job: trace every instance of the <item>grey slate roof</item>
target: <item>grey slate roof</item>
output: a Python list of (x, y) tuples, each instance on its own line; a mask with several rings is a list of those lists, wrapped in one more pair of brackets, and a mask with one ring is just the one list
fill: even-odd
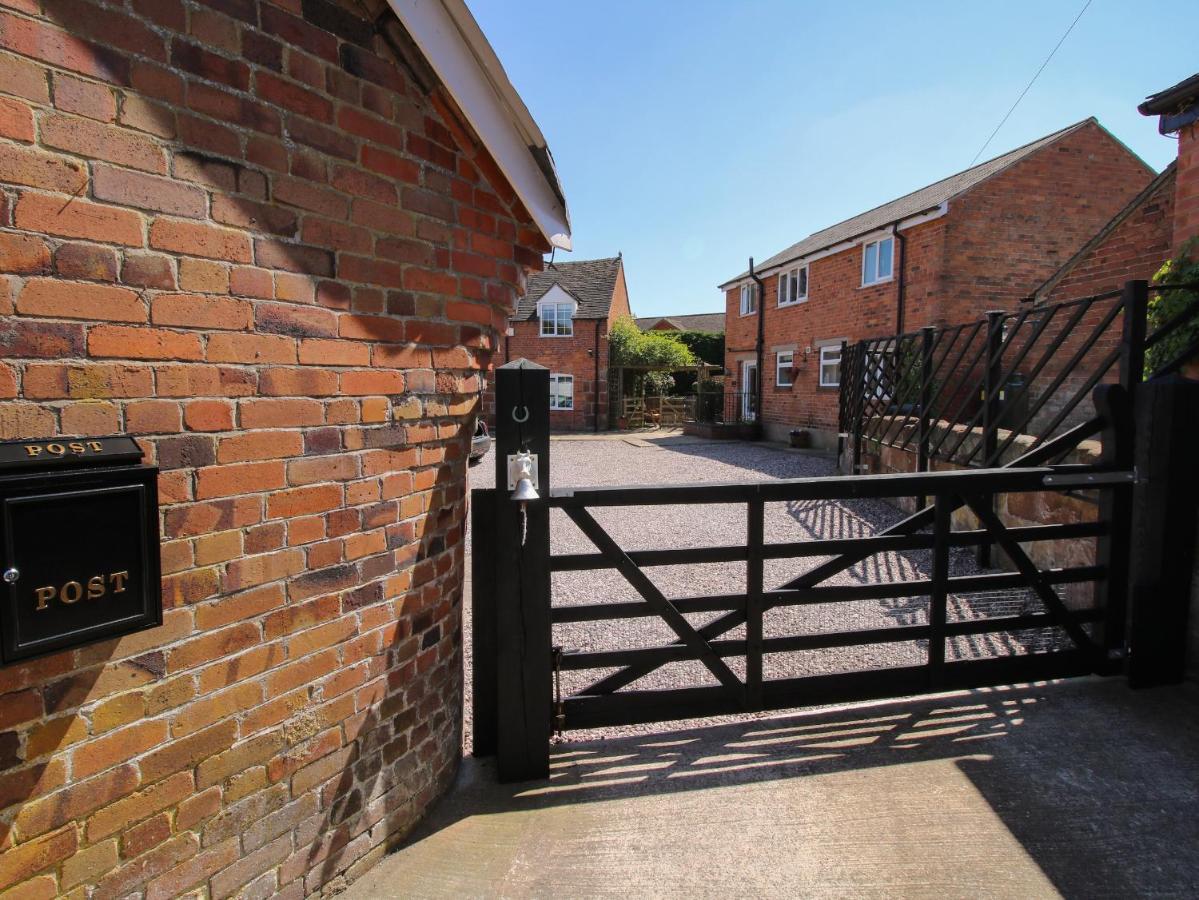
[[(1098, 120), (1090, 117), (1009, 152), (817, 232), (792, 245), (786, 249), (755, 265), (757, 271), (764, 271), (774, 266), (807, 256), (888, 225), (893, 222), (929, 211), (1081, 127)], [(721, 285), (722, 288), (745, 277), (747, 271)]]
[(621, 257), (553, 263), (543, 271), (532, 275), (527, 279), (527, 293), (519, 300), (513, 320), (535, 319), (537, 315), (536, 303), (556, 284), (573, 296), (580, 303), (575, 318), (584, 319), (606, 318), (609, 314), (613, 293), (622, 263)]
[(725, 312), (714, 313), (656, 316), (635, 318), (635, 323), (640, 330), (647, 330), (662, 321), (667, 321), (680, 330), (689, 330), (706, 332), (723, 333), (725, 329)]

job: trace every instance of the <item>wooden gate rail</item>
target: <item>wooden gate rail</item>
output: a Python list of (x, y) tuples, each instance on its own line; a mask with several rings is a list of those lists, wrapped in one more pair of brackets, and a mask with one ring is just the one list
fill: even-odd
[[(507, 458), (519, 451), (538, 455), (542, 480), (531, 498), (515, 501), (502, 489), (474, 492), (475, 752), (498, 754), (500, 780), (546, 777), (550, 728), (566, 729), (874, 698), (1115, 670), (1124, 652), (1132, 472), (1129, 388), (1108, 384), (1095, 389), (1096, 417), (1046, 441), (1001, 467), (869, 476), (807, 478), (753, 483), (549, 489), (548, 380), (547, 371), (521, 360), (497, 369), (496, 484), (505, 484)], [(626, 551), (593, 512), (605, 507), (743, 503), (746, 529), (742, 545)], [(871, 537), (766, 543), (764, 532), (765, 503), (886, 498), (931, 497), (933, 503)], [(765, 636), (763, 615), (776, 608), (901, 599), (926, 596), (927, 621), (893, 626)], [(764, 678), (764, 661), (772, 654), (901, 643), (925, 654), (924, 663), (800, 677)], [(659, 617), (674, 633), (674, 641), (656, 646), (581, 652), (551, 646), (553, 624), (627, 618)], [(994, 511), (994, 497), (1003, 494), (1080, 491), (1098, 495), (1097, 521), (1007, 527)], [(719, 595), (667, 598), (646, 574), (647, 568), (717, 562), (745, 564), (744, 590)], [(641, 599), (560, 607), (552, 604), (552, 573), (617, 570)], [(876, 584), (829, 585), (828, 579), (879, 552), (933, 551), (929, 577)], [(1037, 611), (949, 621), (949, 599), (965, 593), (1019, 589), (1039, 599)], [(1008, 648), (1012, 655), (981, 658), (946, 658), (955, 638), (1046, 629), (1056, 636), (1051, 645)], [(1095, 564), (1041, 569), (1023, 550), (1029, 542), (1093, 538)], [(668, 691), (626, 688), (665, 664), (699, 661), (718, 683)], [(1017, 571), (961, 576), (949, 574), (953, 548), (1000, 546), (1013, 561)], [(552, 554), (549, 517), (555, 507), (571, 519), (594, 544), (594, 552)], [(765, 561), (831, 556), (777, 587), (764, 585)], [(1103, 433), (1103, 455), (1099, 465), (1052, 465), (1082, 440)], [(556, 672), (615, 670), (569, 697), (555, 696)], [(1094, 583), (1094, 602), (1082, 610), (1070, 610), (1058, 592), (1062, 585)], [(978, 527), (952, 531), (952, 515), (963, 506), (974, 512)], [(712, 621), (695, 627), (686, 616), (698, 612), (718, 613)], [(730, 657), (744, 660), (744, 678), (728, 665)], [(726, 633), (742, 625), (744, 637)]]
[[(680, 637), (679, 643), (656, 647), (563, 654), (560, 670), (624, 667), (563, 702), (564, 728), (580, 727), (579, 710), (587, 711), (595, 698), (614, 694), (654, 669), (674, 661), (701, 660), (722, 681), (707, 694), (693, 694), (691, 711), (705, 715), (701, 697), (714, 703), (706, 714), (729, 708), (729, 697), (738, 699), (734, 706), (746, 711), (776, 702), (789, 706), (837, 701), (848, 682), (814, 691), (809, 681), (799, 695), (766, 688), (776, 682), (762, 682), (763, 654), (927, 639), (930, 653), (924, 670), (924, 691), (961, 678), (946, 672), (974, 666), (980, 660), (945, 662), (945, 639), (961, 635), (1061, 626), (1077, 648), (1070, 653), (1070, 672), (1081, 659), (1089, 672), (1108, 668), (1107, 652), (1081, 626), (1103, 620), (1102, 610), (1068, 611), (1053, 587), (1062, 583), (1102, 582), (1108, 571), (1103, 565), (1041, 571), (1028, 559), (1019, 542), (1110, 536), (1109, 522), (1065, 523), (1008, 529), (990, 509), (990, 500), (997, 493), (1089, 488), (1116, 488), (1131, 483), (1132, 473), (1074, 466), (790, 480), (728, 486), (730, 484), (553, 490), (546, 504), (564, 509), (601, 551), (599, 554), (550, 555), (550, 571), (577, 571), (599, 567), (617, 568), (648, 603), (624, 602), (551, 608), (551, 622), (601, 621), (606, 619), (662, 615)], [(906, 533), (881, 538), (766, 544), (762, 541), (760, 523), (764, 503), (836, 498), (888, 498), (912, 495), (917, 490), (934, 497), (932, 534)], [(746, 546), (624, 552), (584, 507), (706, 503), (745, 503), (749, 512)], [(762, 562), (766, 559), (797, 558), (850, 549), (855, 557), (885, 550), (935, 550), (932, 579), (852, 586), (800, 586), (765, 592), (761, 585)], [(762, 638), (762, 613), (777, 606), (930, 596), (929, 624), (795, 636)], [(640, 566), (746, 561), (746, 593), (667, 600), (640, 570)], [(947, 598), (953, 592), (1003, 587), (1029, 587), (1040, 599), (1047, 612), (950, 623), (946, 621)], [(996, 542), (1014, 559), (1018, 573), (951, 578), (947, 572), (950, 548)], [(1005, 664), (1012, 678), (1039, 675), (1045, 654), (1016, 657)], [(967, 504), (985, 528), (953, 533), (949, 527), (952, 510)], [(697, 611), (728, 611), (718, 632), (712, 623), (698, 630), (686, 623), (683, 613)], [(712, 663), (730, 655), (746, 658), (746, 681)], [(745, 640), (716, 640), (733, 619), (748, 626)], [(869, 682), (882, 690), (890, 669), (878, 671), (876, 681), (856, 679), (855, 695)], [(637, 696), (641, 691), (622, 691), (621, 699)], [(600, 722), (583, 712), (583, 722)]]

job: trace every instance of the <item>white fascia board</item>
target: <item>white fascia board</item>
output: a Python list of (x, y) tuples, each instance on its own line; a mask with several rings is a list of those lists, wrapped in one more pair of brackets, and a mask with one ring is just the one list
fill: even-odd
[(556, 187), (556, 176), (543, 171), (534, 157), (534, 149), (544, 151), (549, 159), (545, 139), (506, 75), (496, 55), (462, 0), (388, 0), (390, 6), (477, 134), (551, 246), (570, 251), (572, 245), (568, 210)]
[[(837, 254), (853, 247), (891, 235), (891, 227), (887, 226), (852, 238), (806, 256), (796, 258), (755, 272), (758, 278), (765, 278), (785, 270), (809, 264), (815, 261)], [(943, 217), (948, 212), (949, 202), (944, 201), (936, 207), (928, 211), (901, 220), (898, 224), (899, 230), (907, 230), (915, 226)], [(747, 276), (741, 279), (728, 282), (720, 286), (722, 292), (740, 287), (742, 284), (753, 283), (751, 279)]]

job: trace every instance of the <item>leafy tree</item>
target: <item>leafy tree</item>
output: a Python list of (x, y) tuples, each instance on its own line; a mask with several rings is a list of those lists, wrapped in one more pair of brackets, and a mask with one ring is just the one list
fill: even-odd
[(688, 347), (699, 360), (713, 365), (724, 366), (725, 344), (725, 337), (723, 333), (689, 330), (671, 333), (673, 338)]
[(675, 384), (668, 369), (683, 369), (697, 365), (694, 353), (667, 332), (642, 332), (630, 317), (622, 317), (613, 323), (609, 336), (612, 367), (631, 366), (662, 366), (664, 371), (652, 372), (631, 370), (625, 383), (626, 393), (636, 396), (643, 396), (648, 391), (654, 394), (669, 393)]
[[(1164, 338), (1146, 351), (1144, 378), (1148, 378), (1189, 346), (1199, 342), (1199, 317), (1196, 317)], [(1150, 334), (1179, 315), (1193, 303), (1199, 302), (1199, 292), (1192, 287), (1152, 292), (1148, 302), (1147, 323)], [(1199, 283), (1199, 262), (1193, 256), (1199, 248), (1199, 238), (1193, 238), (1184, 244), (1176, 258), (1167, 261), (1153, 277), (1154, 284), (1179, 284), (1194, 285)]]
[(666, 332), (642, 332), (630, 317), (621, 317), (613, 323), (609, 336), (613, 366), (658, 366), (678, 368), (685, 368), (696, 365), (695, 357), (690, 349)]

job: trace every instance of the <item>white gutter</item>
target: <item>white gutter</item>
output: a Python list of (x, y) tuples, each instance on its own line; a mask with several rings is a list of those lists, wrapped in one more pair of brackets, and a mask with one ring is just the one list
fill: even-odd
[(568, 212), (553, 168), (546, 141), (463, 0), (387, 0), (395, 13), (485, 146), (551, 246), (571, 250), (571, 232)]

